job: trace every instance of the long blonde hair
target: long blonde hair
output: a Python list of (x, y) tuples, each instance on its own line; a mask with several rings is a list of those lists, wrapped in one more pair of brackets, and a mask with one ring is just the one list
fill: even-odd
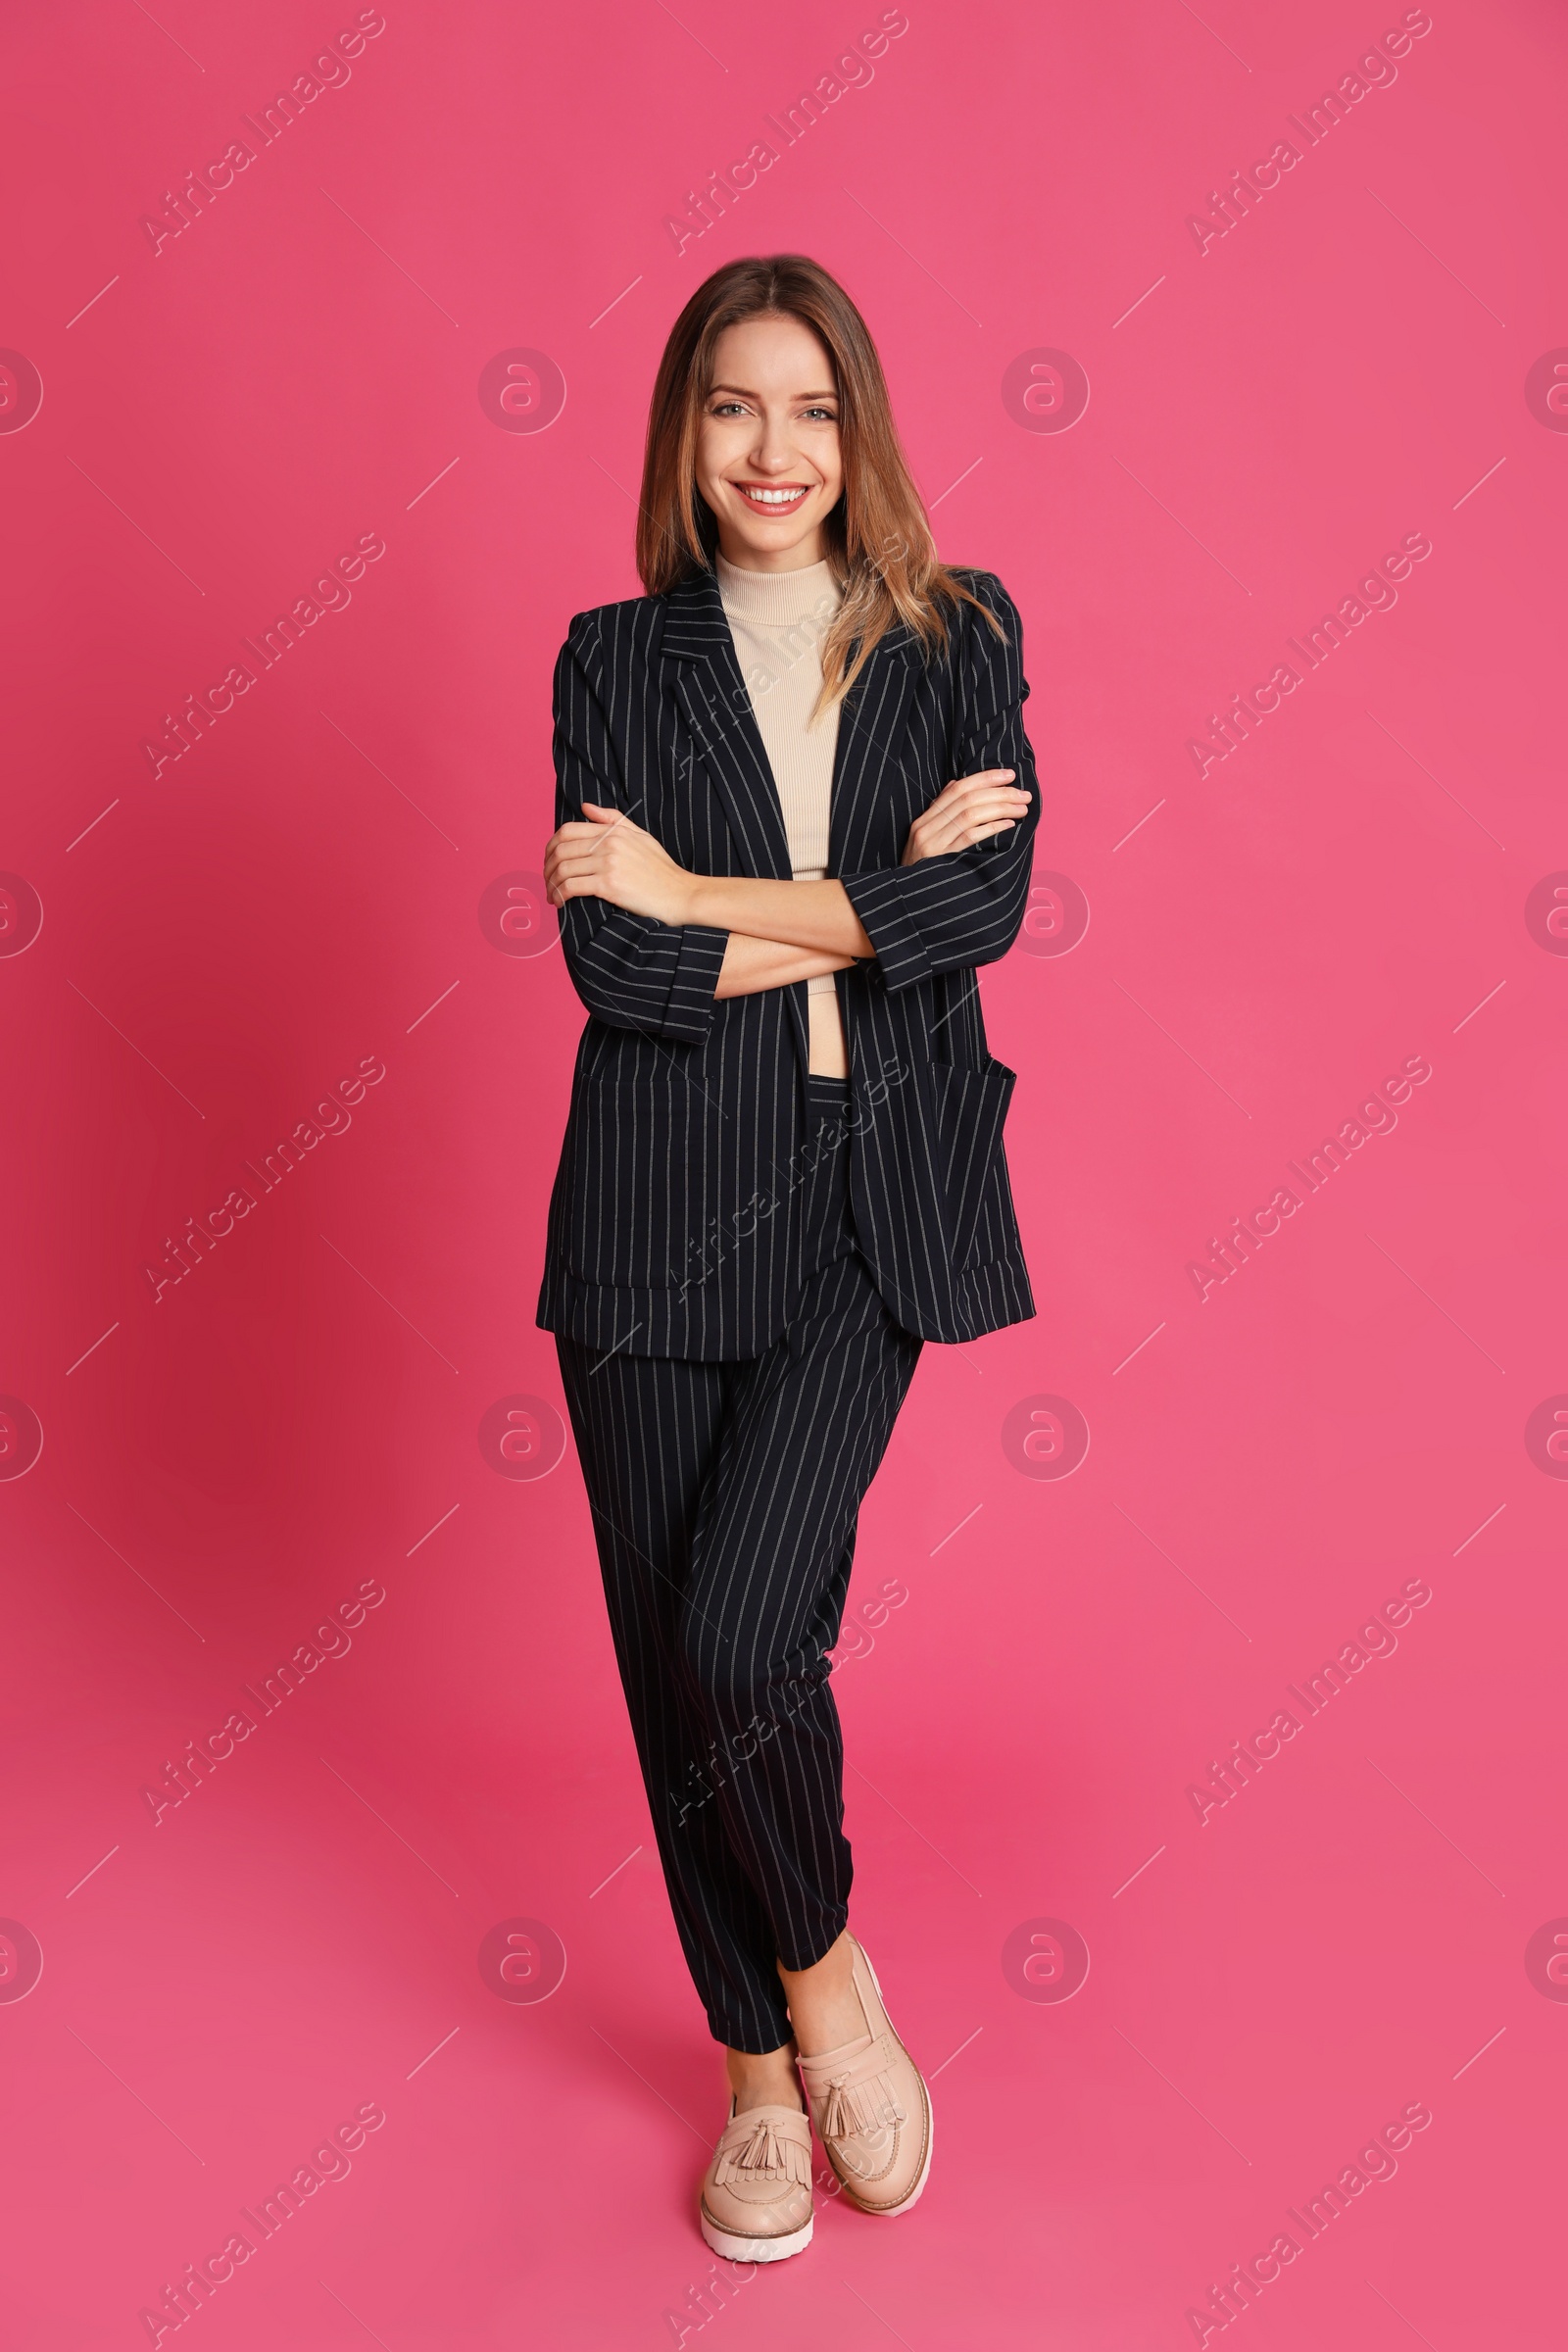
[(712, 383), (715, 346), (725, 328), (760, 316), (794, 317), (815, 333), (832, 360), (839, 398), (844, 492), (823, 524), (827, 557), (844, 598), (820, 648), (826, 705), (848, 692), (882, 637), (902, 620), (932, 655), (947, 645), (949, 614), (960, 602), (973, 604), (1001, 637), (1006, 634), (996, 614), (938, 560), (931, 528), (900, 441), (879, 356), (865, 321), (846, 291), (820, 265), (801, 255), (738, 259), (718, 269), (694, 291), (673, 325), (660, 366), (650, 406), (636, 541), (637, 569), (649, 595), (662, 594), (711, 565), (718, 536), (716, 519), (696, 487), (696, 457), (700, 420)]

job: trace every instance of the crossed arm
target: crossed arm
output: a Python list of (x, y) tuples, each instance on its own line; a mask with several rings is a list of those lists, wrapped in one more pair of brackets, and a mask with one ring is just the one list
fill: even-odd
[[(678, 866), (656, 839), (618, 810), (584, 801), (585, 821), (564, 823), (550, 839), (543, 863), (547, 895), (558, 907), (576, 897), (598, 897), (629, 911), (673, 926), (698, 925), (729, 934), (714, 995), (720, 999), (756, 993), (834, 971), (876, 954), (842, 882), (759, 879), (693, 874)], [(951, 782), (911, 825), (902, 863), (966, 850), (1019, 820), (1028, 807), (1030, 792), (1015, 785), (1012, 768), (992, 768)]]

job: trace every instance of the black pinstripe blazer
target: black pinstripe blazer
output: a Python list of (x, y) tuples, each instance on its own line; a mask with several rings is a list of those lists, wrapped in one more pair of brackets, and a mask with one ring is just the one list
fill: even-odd
[[(988, 1054), (975, 970), (1012, 946), (1026, 906), (1040, 788), (1020, 714), (1025, 696), (1017, 611), (994, 574), (959, 575), (1004, 623), (1005, 643), (966, 605), (951, 622), (947, 654), (931, 660), (903, 623), (882, 639), (841, 710), (832, 787), (828, 873), (842, 880), (877, 955), (835, 976), (851, 1069), (851, 1183), (858, 1237), (887, 1306), (911, 1333), (958, 1342), (1034, 1315), (1001, 1137), (1015, 1075)], [(785, 1329), (801, 1285), (808, 1044), (806, 983), (714, 1002), (725, 932), (670, 926), (584, 896), (562, 910), (566, 966), (590, 1015), (577, 1054), (567, 1129), (550, 1206), (539, 1325), (596, 1347), (707, 1360), (754, 1356)], [(778, 794), (711, 570), (663, 595), (599, 608), (574, 617), (555, 674), (557, 823), (581, 819), (584, 799), (623, 808), (691, 872), (790, 879), (792, 868)], [(910, 824), (952, 778), (1007, 765), (1033, 793), (1025, 819), (969, 851), (900, 865)]]

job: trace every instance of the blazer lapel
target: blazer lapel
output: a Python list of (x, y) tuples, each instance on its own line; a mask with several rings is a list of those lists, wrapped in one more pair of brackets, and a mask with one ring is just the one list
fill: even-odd
[[(920, 642), (904, 622), (897, 622), (878, 643), (855, 686), (841, 705), (830, 814), (829, 873), (836, 875), (865, 870), (888, 861), (890, 798), (883, 782), (889, 763), (897, 764), (922, 656)], [(892, 862), (902, 854), (902, 841), (892, 843)]]
[(707, 570), (688, 579), (668, 594), (662, 652), (675, 661), (673, 692), (726, 812), (745, 874), (752, 878), (791, 879), (793, 871), (775, 779), (757, 723), (714, 574)]

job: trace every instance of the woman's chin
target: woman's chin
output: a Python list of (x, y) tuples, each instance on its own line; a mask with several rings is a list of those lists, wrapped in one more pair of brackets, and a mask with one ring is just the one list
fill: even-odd
[(780, 563), (810, 561), (808, 542), (814, 540), (817, 526), (813, 523), (759, 523), (742, 514), (733, 521), (730, 534), (735, 546), (744, 552), (732, 556), (726, 548), (726, 558), (741, 567), (765, 568)]

